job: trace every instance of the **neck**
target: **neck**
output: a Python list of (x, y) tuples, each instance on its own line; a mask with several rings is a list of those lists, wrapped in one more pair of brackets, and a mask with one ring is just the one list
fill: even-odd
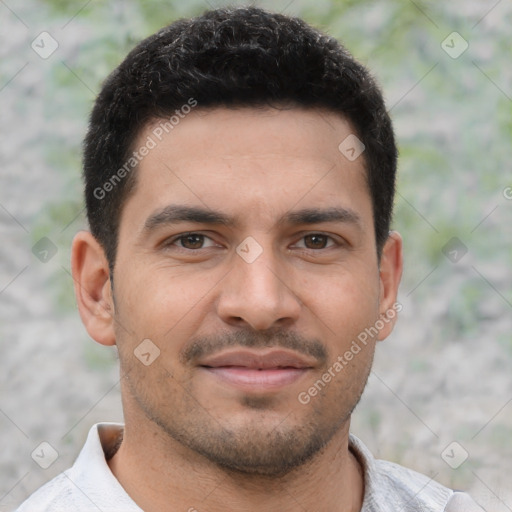
[(133, 500), (146, 512), (165, 510), (182, 510), (192, 512), (222, 512), (243, 510), (249, 512), (265, 510), (285, 512), (300, 510), (314, 510), (320, 512), (359, 512), (362, 504), (364, 488), (362, 469), (348, 447), (349, 422), (333, 437), (327, 446), (310, 461), (280, 478), (243, 474), (223, 469), (171, 438), (154, 424), (141, 429), (140, 425), (127, 423), (121, 447), (108, 463), (112, 472)]

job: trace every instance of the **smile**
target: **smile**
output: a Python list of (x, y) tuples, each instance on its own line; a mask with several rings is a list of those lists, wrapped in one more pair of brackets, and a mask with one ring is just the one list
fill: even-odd
[(266, 390), (264, 391), (276, 390), (285, 386), (293, 383), (310, 370), (307, 368), (279, 367), (275, 368), (257, 369), (244, 367), (230, 366), (228, 367), (202, 367), (212, 375), (228, 383), (244, 389), (250, 391)]
[(276, 391), (297, 381), (316, 366), (314, 360), (294, 352), (282, 350), (274, 350), (264, 353), (253, 352), (245, 350), (237, 350), (216, 355), (201, 362), (200, 368), (215, 378), (249, 392), (268, 391)]

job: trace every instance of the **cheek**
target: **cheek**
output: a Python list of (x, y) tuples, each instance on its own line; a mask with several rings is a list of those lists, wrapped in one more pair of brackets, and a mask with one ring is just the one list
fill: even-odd
[[(154, 268), (147, 266), (138, 268), (134, 265), (129, 270), (125, 270), (125, 275), (129, 276), (116, 291), (117, 313), (117, 319), (122, 328), (121, 336), (126, 337), (129, 331), (137, 341), (146, 338), (153, 340), (163, 350), (171, 347), (169, 342), (173, 340), (177, 341), (189, 335), (199, 326), (206, 303), (219, 278), (215, 279), (211, 271), (203, 275), (194, 275), (188, 274), (178, 268)], [(171, 346), (178, 348), (174, 342)]]
[(305, 279), (302, 284), (304, 290), (308, 290), (307, 295), (303, 294), (303, 300), (314, 316), (321, 319), (327, 329), (328, 337), (346, 341), (349, 336), (356, 336), (367, 327), (375, 322), (379, 317), (379, 292), (378, 279), (370, 279), (367, 274), (351, 272), (344, 270), (337, 273), (333, 270), (330, 276), (320, 280)]

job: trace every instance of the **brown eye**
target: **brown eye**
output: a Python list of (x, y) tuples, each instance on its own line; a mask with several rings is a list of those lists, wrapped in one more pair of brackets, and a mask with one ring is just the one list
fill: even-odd
[(204, 235), (191, 233), (193, 234), (181, 235), (177, 240), (181, 241), (180, 245), (184, 248), (189, 249), (199, 249), (203, 247), (205, 237)]
[(162, 244), (162, 248), (166, 251), (177, 251), (178, 253), (191, 255), (196, 253), (201, 254), (207, 250), (221, 247), (210, 237), (200, 232), (185, 232), (165, 240)]
[(308, 249), (322, 249), (326, 248), (328, 241), (330, 237), (326, 235), (318, 234), (312, 234), (304, 237), (305, 245)]

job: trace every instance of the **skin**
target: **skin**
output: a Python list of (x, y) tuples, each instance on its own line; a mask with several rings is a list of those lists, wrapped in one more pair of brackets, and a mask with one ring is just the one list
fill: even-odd
[[(402, 271), (402, 245), (400, 235), (392, 231), (378, 261), (375, 240), (371, 200), (365, 180), (364, 155), (351, 162), (340, 153), (338, 146), (353, 130), (349, 122), (336, 113), (294, 108), (286, 110), (245, 108), (197, 110), (187, 115), (139, 164), (137, 187), (122, 209), (113, 288), (102, 248), (88, 231), (77, 233), (72, 246), (72, 267), (80, 316), (91, 337), (99, 343), (118, 346), (121, 370), (125, 431), (120, 449), (109, 462), (110, 469), (137, 504), (144, 510), (273, 511), (312, 510), (321, 511), (360, 511), (364, 489), (361, 468), (348, 448), (350, 416), (365, 386), (377, 341), (390, 335), (396, 316), (305, 405), (298, 400), (349, 348), (358, 335), (393, 308)], [(259, 351), (282, 346), (309, 360), (312, 366), (293, 382), (274, 390), (237, 388), (198, 366), (202, 351), (213, 354), (243, 345)], [(232, 226), (186, 221), (143, 230), (148, 218), (169, 205), (183, 205), (218, 211), (237, 220)], [(294, 224), (278, 222), (285, 214), (305, 209), (342, 208), (353, 215), (349, 220)], [(147, 367), (136, 358), (133, 351), (146, 338), (161, 350), (159, 356)], [(253, 262), (246, 261), (236, 250), (247, 237), (252, 237), (263, 251)], [(149, 125), (139, 135), (142, 145), (156, 125)], [(191, 232), (206, 236), (176, 239)], [(248, 254), (255, 255), (253, 241)]]

